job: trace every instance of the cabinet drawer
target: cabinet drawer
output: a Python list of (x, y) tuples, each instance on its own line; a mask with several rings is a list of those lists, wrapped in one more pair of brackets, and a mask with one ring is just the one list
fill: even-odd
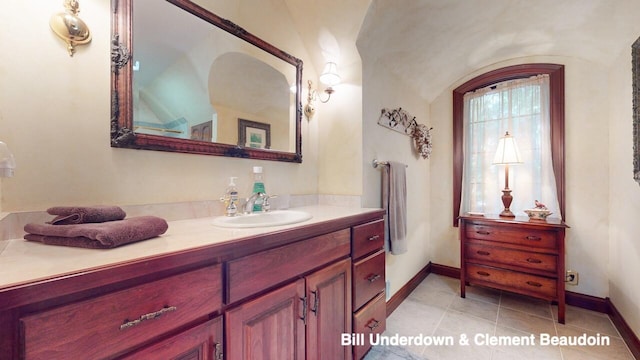
[(130, 348), (211, 313), (220, 308), (222, 303), (221, 265), (215, 265), (94, 298), (23, 317), (21, 321), (25, 359), (53, 359), (57, 358), (78, 359), (99, 359), (120, 353)]
[(386, 327), (386, 305), (384, 295), (384, 293), (381, 293), (373, 300), (357, 312), (354, 314), (353, 325), (353, 329), (356, 336), (356, 340), (353, 347), (354, 351), (355, 359), (361, 359), (371, 347), (370, 340), (371, 334), (382, 334)]
[(383, 249), (353, 264), (353, 275), (354, 273), (353, 289), (354, 309), (357, 310), (375, 296), (385, 290), (385, 254)]
[(361, 257), (384, 247), (384, 220), (379, 220), (373, 222), (353, 227), (353, 231), (352, 236), (353, 236), (352, 247), (352, 258), (357, 259)]
[(556, 249), (556, 232), (550, 231), (522, 228), (513, 228), (505, 226), (500, 227), (480, 224), (468, 224), (466, 228), (466, 237), (470, 239), (475, 239), (492, 241), (522, 245), (539, 248)]
[(294, 243), (227, 262), (227, 303), (230, 304), (319, 267), (332, 261), (348, 256), (350, 248), (350, 233), (349, 228), (328, 234)]
[(472, 244), (465, 244), (465, 253), (466, 259), (473, 260), (473, 259), (501, 264), (516, 266), (528, 269), (532, 269), (549, 272), (556, 273), (557, 269), (557, 256), (553, 255), (514, 250), (497, 247)]
[(556, 280), (544, 277), (502, 269), (472, 264), (466, 264), (466, 273), (467, 279), (473, 284), (474, 280), (481, 285), (484, 283), (497, 288), (509, 291), (516, 291), (525, 294), (550, 299), (557, 298)]

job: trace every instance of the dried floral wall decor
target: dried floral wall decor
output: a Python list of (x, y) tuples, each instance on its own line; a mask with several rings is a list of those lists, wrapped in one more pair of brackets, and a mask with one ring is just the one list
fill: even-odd
[(429, 159), (432, 152), (432, 146), (431, 131), (433, 128), (429, 128), (425, 125), (417, 123), (414, 117), (401, 108), (389, 110), (391, 109), (382, 108), (380, 116), (377, 123), (382, 126), (409, 136), (414, 140), (414, 148), (423, 159)]

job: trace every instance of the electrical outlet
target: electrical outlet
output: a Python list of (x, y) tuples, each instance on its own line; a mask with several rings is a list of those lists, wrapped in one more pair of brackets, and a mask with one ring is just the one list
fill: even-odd
[(578, 285), (579, 275), (580, 274), (576, 271), (568, 270), (566, 272), (565, 281), (567, 284), (572, 285)]

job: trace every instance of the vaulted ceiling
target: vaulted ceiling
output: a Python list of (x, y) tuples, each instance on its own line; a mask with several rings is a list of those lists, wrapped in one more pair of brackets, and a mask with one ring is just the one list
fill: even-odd
[(305, 41), (317, 42), (321, 53), (316, 52), (313, 63), (318, 66), (328, 57), (336, 55), (327, 51), (327, 45), (322, 43), (322, 32), (335, 35), (339, 56), (351, 57), (348, 42), (357, 40), (357, 51), (363, 61), (379, 61), (429, 101), (461, 78), (480, 68), (500, 61), (533, 55), (575, 57), (606, 66), (624, 51), (630, 51), (631, 44), (640, 34), (640, 1), (634, 0), (380, 0), (357, 0), (353, 1), (335, 0), (314, 1), (306, 0), (285, 0)]

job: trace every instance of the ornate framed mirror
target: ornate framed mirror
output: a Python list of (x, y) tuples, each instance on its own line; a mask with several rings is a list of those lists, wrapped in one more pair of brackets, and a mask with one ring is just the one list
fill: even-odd
[[(302, 163), (301, 122), (302, 116), (301, 95), (302, 61), (248, 32), (238, 25), (220, 17), (196, 3), (186, 0), (112, 0), (112, 40), (111, 55), (112, 67), (111, 146), (115, 147), (225, 156)], [(270, 148), (245, 146), (238, 138), (238, 126), (242, 119), (270, 125)]]
[(636, 182), (640, 183), (640, 105), (640, 38), (638, 38), (632, 46), (632, 90), (633, 136), (633, 175)]

